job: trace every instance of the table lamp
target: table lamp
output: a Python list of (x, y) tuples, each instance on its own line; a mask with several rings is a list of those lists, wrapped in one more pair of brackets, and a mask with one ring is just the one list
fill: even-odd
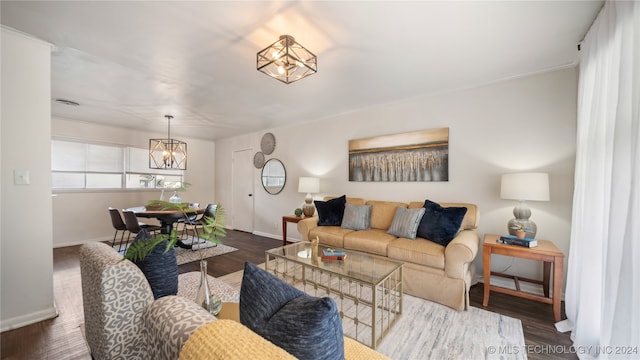
[(521, 224), (524, 228), (526, 233), (525, 237), (534, 238), (537, 232), (537, 225), (530, 219), (531, 211), (526, 203), (527, 200), (532, 201), (550, 201), (548, 173), (512, 173), (510, 174), (503, 174), (501, 180), (501, 198), (518, 200), (520, 202), (513, 208), (514, 219), (509, 220), (508, 225), (509, 234), (516, 235), (516, 227)]
[(299, 177), (299, 183), (298, 192), (303, 193), (307, 193), (303, 207), (303, 214), (308, 217), (313, 216), (315, 211), (314, 205), (312, 203), (313, 197), (312, 199), (311, 193), (319, 193), (319, 178), (311, 177)]

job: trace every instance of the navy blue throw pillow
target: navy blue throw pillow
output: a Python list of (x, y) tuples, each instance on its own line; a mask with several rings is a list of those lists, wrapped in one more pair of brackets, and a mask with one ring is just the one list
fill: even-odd
[(326, 201), (320, 201), (316, 200), (314, 203), (318, 212), (318, 226), (341, 226), (343, 218), (345, 208), (346, 200), (346, 195), (333, 199)]
[(344, 342), (341, 319), (335, 302), (329, 297), (319, 298), (310, 296), (288, 284), (253, 264), (246, 261), (240, 293), (240, 322), (256, 333), (299, 359), (325, 360), (344, 359)]
[[(175, 253), (173, 247), (165, 253), (167, 242), (165, 241), (154, 248), (144, 259), (133, 261), (144, 274), (151, 288), (155, 299), (169, 295), (176, 295), (178, 291), (178, 268)], [(149, 240), (151, 236), (147, 230), (143, 229), (136, 236), (132, 244), (141, 241)]]
[(417, 230), (417, 236), (437, 243), (446, 246), (457, 234), (463, 219), (467, 211), (467, 207), (443, 207), (437, 203), (425, 200), (424, 206), (425, 212), (421, 220)]

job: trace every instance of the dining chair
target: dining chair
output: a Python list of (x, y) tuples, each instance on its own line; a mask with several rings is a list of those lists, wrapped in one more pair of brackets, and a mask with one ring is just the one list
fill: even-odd
[[(134, 212), (130, 210), (122, 210), (125, 225), (130, 234), (136, 234), (143, 229), (147, 230), (151, 233), (159, 231), (163, 228), (157, 225), (152, 225), (141, 222), (139, 222)], [(130, 239), (130, 235), (127, 239), (127, 246)]]
[(120, 252), (124, 240), (124, 236), (128, 230), (124, 221), (123, 220), (121, 215), (118, 209), (109, 206), (108, 210), (110, 214), (112, 225), (114, 227), (115, 231), (114, 237), (110, 246), (114, 247), (117, 236), (119, 231), (122, 231), (118, 249), (118, 252)]
[(199, 216), (186, 218), (179, 221), (179, 223), (183, 225), (181, 236), (183, 240), (188, 239), (189, 231), (193, 232), (192, 245), (195, 245), (201, 242), (200, 234), (197, 227), (203, 227), (205, 223), (204, 221), (204, 217), (215, 218), (215, 213), (217, 208), (217, 204), (207, 204), (204, 212)]

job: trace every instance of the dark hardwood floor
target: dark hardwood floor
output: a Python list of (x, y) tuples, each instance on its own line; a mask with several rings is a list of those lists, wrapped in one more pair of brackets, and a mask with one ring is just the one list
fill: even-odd
[[(525, 341), (525, 349), (513, 349), (512, 355), (517, 351), (527, 352), (528, 359), (578, 359), (577, 355), (573, 352), (571, 346), (570, 333), (560, 333), (555, 329), (552, 305), (494, 292), (490, 294), (489, 304), (485, 309), (482, 305), (484, 293), (484, 288), (482, 282), (471, 287), (470, 294), (470, 302), (472, 306), (516, 318), (521, 319)], [(561, 316), (565, 319), (564, 302), (562, 302)]]
[[(54, 297), (59, 314), (57, 318), (1, 333), (0, 359), (32, 360), (41, 359), (91, 359), (79, 326), (83, 321), (81, 290), (78, 255), (79, 246), (54, 249)], [(527, 351), (528, 359), (578, 359), (575, 355), (569, 353), (571, 342), (568, 335), (557, 332), (553, 324), (552, 306), (502, 294), (492, 293), (489, 306), (485, 309), (522, 320), (526, 345), (525, 349), (507, 349), (512, 353)], [(237, 231), (230, 231), (222, 243), (239, 249), (239, 251), (211, 258), (208, 262), (208, 273), (216, 278), (243, 269), (245, 260), (258, 264), (265, 261), (264, 251), (281, 245), (281, 241)], [(483, 285), (479, 283), (471, 288), (471, 305), (482, 309)], [(197, 262), (180, 266), (180, 272), (199, 271)], [(508, 354), (503, 358), (509, 358)]]

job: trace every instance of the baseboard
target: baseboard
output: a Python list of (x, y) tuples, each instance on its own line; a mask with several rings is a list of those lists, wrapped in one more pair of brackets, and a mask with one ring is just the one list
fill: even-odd
[(282, 236), (283, 235), (266, 233), (258, 231), (254, 231), (253, 234), (256, 235), (270, 238), (280, 240), (282, 240)]
[(111, 237), (103, 237), (105, 238), (86, 239), (60, 243), (55, 243), (53, 244), (53, 248), (57, 248), (64, 247), (80, 245), (90, 243), (98, 242), (102, 242), (109, 241), (110, 242), (114, 239)]
[[(253, 234), (256, 235), (270, 238), (282, 241), (282, 235), (278, 234), (274, 234), (266, 233), (258, 231), (254, 231)], [(301, 241), (300, 239), (289, 237), (287, 237), (288, 242), (294, 243), (292, 242), (297, 242)]]
[(58, 313), (57, 309), (54, 304), (53, 307), (28, 314), (23, 315), (2, 321), (0, 328), (0, 332), (11, 330), (39, 322), (57, 317)]

